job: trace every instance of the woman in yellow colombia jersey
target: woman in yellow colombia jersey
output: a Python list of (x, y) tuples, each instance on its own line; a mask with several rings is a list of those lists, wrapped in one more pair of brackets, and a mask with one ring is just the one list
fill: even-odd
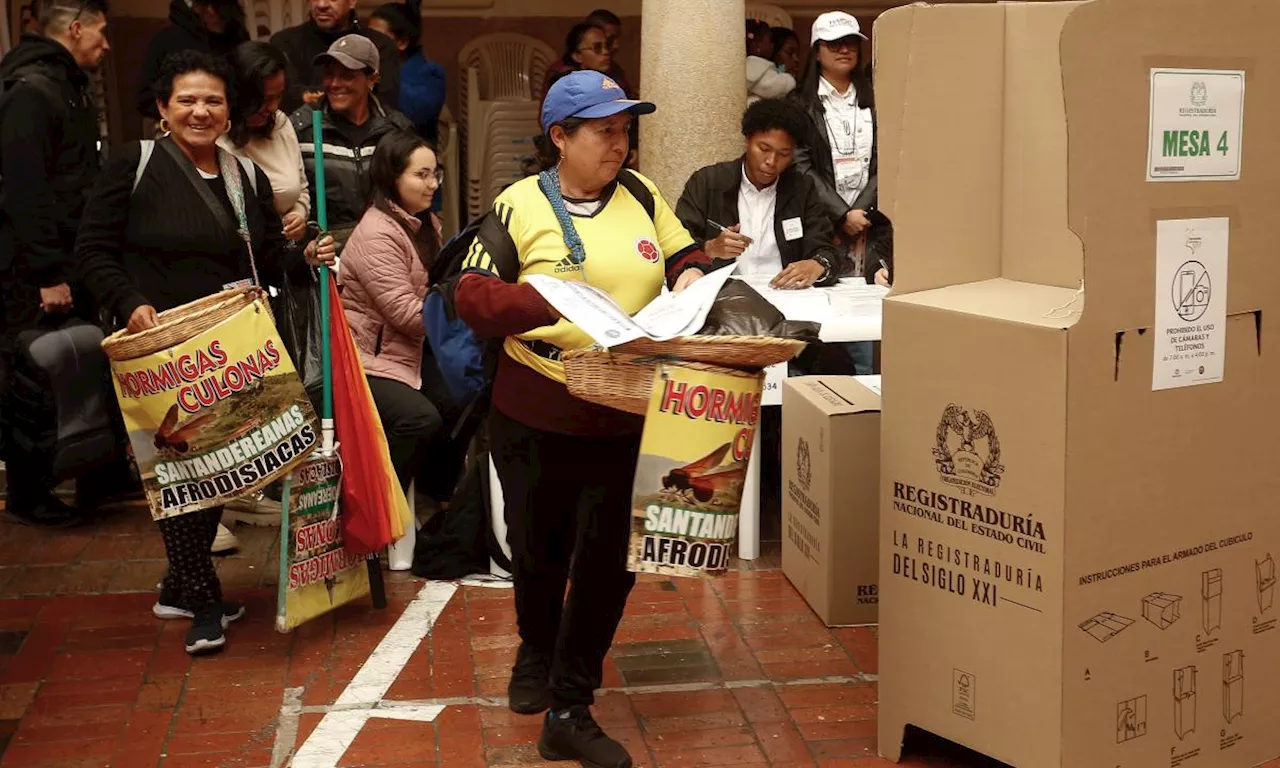
[(544, 101), (540, 122), (555, 153), (554, 167), (512, 185), (496, 199), (492, 214), (519, 258), (519, 278), (511, 284), (498, 278), (490, 251), (499, 246), (481, 236), (474, 241), (454, 296), (458, 313), (479, 337), (506, 339), (493, 387), (490, 421), (491, 450), (503, 488), (521, 642), (509, 687), (510, 707), (529, 715), (549, 709), (538, 748), (545, 759), (577, 760), (601, 768), (628, 768), (632, 761), (624, 748), (601, 731), (588, 709), (601, 682), (602, 665), (636, 577), (626, 570), (630, 498), (643, 418), (580, 400), (568, 393), (560, 352), (590, 345), (590, 337), (559, 315), (524, 278), (532, 273), (585, 282), (608, 292), (623, 309), (633, 314), (659, 295), (666, 281), (678, 291), (701, 276), (708, 261), (651, 181), (623, 168), (635, 115), (654, 112), (654, 104), (628, 100), (620, 87), (604, 74), (585, 70), (566, 75), (552, 86)]

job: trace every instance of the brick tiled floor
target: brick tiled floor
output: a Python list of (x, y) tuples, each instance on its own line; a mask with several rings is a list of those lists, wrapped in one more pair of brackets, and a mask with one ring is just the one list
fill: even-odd
[[(349, 606), (284, 636), (273, 631), (276, 530), (239, 528), (243, 549), (218, 563), (227, 593), (248, 603), (249, 616), (230, 630), (227, 650), (219, 656), (192, 661), (180, 646), (186, 623), (163, 623), (150, 617), (155, 583), (165, 566), (158, 536), (144, 511), (133, 510), (76, 530), (51, 532), (0, 524), (0, 766), (118, 767), (281, 766), (302, 746), (424, 583), (397, 573), (388, 576), (389, 607)], [(826, 629), (777, 569), (777, 551), (719, 581), (642, 579), (633, 594), (606, 668), (605, 690), (595, 709), (602, 726), (628, 746), (639, 766), (821, 766), (863, 768), (892, 765), (875, 755), (877, 653), (874, 629)], [(542, 765), (535, 749), (539, 719), (511, 714), (502, 700), (515, 647), (515, 619), (510, 590), (463, 585), (453, 595), (386, 694), (384, 701), (445, 704), (433, 723), (374, 718), (365, 723), (341, 758), (340, 766), (476, 768)], [(909, 742), (908, 767), (987, 767), (997, 764), (937, 742)]]

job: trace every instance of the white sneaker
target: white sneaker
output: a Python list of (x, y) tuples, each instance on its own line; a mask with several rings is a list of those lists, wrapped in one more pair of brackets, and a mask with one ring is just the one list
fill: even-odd
[(271, 527), (280, 527), (282, 523), (282, 506), (280, 502), (267, 498), (262, 492), (253, 496), (237, 499), (230, 502), (224, 507), (223, 519), (230, 522), (239, 523), (252, 526)]
[(239, 548), (240, 542), (230, 530), (225, 526), (219, 523), (215, 540), (211, 548), (211, 553), (216, 554), (226, 553)]

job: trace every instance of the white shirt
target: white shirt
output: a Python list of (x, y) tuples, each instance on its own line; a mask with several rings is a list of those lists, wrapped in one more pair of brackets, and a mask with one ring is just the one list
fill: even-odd
[(306, 219), (310, 209), (309, 190), (297, 136), (284, 112), (277, 111), (271, 134), (263, 138), (253, 137), (244, 147), (236, 148), (225, 134), (218, 139), (219, 146), (237, 155), (248, 158), (261, 168), (271, 183), (275, 210), (282, 216), (291, 212), (296, 213)]
[(753, 242), (737, 260), (739, 274), (766, 274), (772, 277), (782, 270), (781, 256), (776, 239), (775, 226), (778, 182), (759, 190), (747, 177), (744, 166), (738, 196), (738, 209), (741, 234), (751, 238)]
[(819, 78), (818, 95), (823, 104), (827, 130), (827, 139), (831, 147), (837, 190), (848, 205), (852, 205), (869, 183), (870, 165), (874, 135), (872, 109), (858, 107), (856, 88), (851, 84), (847, 92), (841, 94), (824, 78)]

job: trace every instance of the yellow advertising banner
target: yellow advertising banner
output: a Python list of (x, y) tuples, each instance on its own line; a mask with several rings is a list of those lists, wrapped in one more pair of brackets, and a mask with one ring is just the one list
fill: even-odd
[(111, 362), (115, 391), (154, 519), (162, 519), (220, 505), (258, 491), (287, 474), (319, 444), (318, 421), (262, 298), (221, 323), (185, 342), (139, 359)]
[(673, 363), (658, 366), (646, 415), (634, 485), (628, 565), (629, 571), (677, 576), (696, 576), (721, 573), (726, 569), (737, 537), (739, 507), (760, 413), (763, 373), (700, 370)]
[(339, 505), (342, 464), (337, 456), (327, 457), (314, 454), (292, 473), (285, 485), (284, 505), (287, 512), (287, 523), (281, 536), (279, 592), (276, 625), (278, 631), (287, 632), (310, 620), (371, 593), (366, 560), (344, 549)]

